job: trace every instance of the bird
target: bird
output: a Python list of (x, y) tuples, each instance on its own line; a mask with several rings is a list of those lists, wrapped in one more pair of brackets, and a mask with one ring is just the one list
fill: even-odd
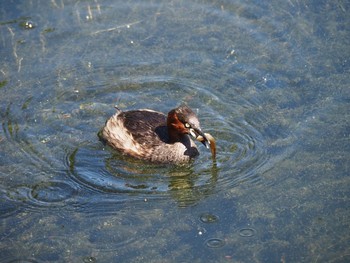
[(160, 112), (149, 109), (143, 109), (124, 111), (117, 108), (117, 112), (107, 120), (104, 126), (99, 133), (100, 139), (106, 144), (124, 154), (139, 159), (155, 163), (172, 163), (176, 164), (187, 163), (193, 160), (199, 155), (199, 151), (191, 137), (200, 142), (212, 151), (213, 158), (215, 158), (215, 140), (210, 134), (202, 132), (198, 118), (194, 112), (186, 105), (182, 105), (169, 111), (167, 115)]

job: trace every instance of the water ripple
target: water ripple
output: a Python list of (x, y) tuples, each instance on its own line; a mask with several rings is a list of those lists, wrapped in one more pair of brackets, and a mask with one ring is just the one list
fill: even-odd
[[(270, 161), (264, 136), (256, 127), (266, 118), (263, 111), (250, 115), (245, 113), (254, 112), (255, 103), (240, 97), (236, 105), (228, 106), (225, 101), (220, 100), (217, 91), (185, 78), (177, 78), (159, 75), (157, 76), (143, 76), (120, 79), (120, 90), (128, 90), (129, 97), (138, 96), (143, 96), (141, 90), (147, 90), (147, 97), (153, 97), (153, 103), (149, 104), (149, 99), (143, 107), (141, 100), (137, 108), (150, 108), (165, 112), (171, 109), (158, 106), (157, 97), (160, 101), (167, 92), (176, 92), (182, 96), (168, 103), (176, 106), (181, 101), (187, 102), (194, 110), (198, 109), (198, 114), (201, 121), (203, 130), (212, 134), (217, 140), (217, 160), (214, 166), (211, 161), (209, 152), (199, 145), (201, 154), (194, 164), (186, 166), (175, 166), (150, 164), (124, 156), (108, 148), (104, 148), (102, 144), (86, 145), (81, 146), (66, 154), (66, 166), (70, 172), (71, 179), (82, 186), (93, 191), (104, 193), (113, 194), (119, 197), (124, 194), (130, 199), (142, 200), (155, 198), (160, 199), (175, 198), (179, 203), (186, 206), (195, 203), (202, 198), (216, 191), (227, 189), (244, 182), (249, 183), (259, 183), (265, 166)], [(105, 85), (99, 92), (109, 97), (118, 96), (113, 89)], [(133, 109), (122, 101), (118, 104), (122, 108)], [(222, 112), (223, 108), (230, 108), (231, 112)], [(125, 196), (119, 199), (124, 200)]]
[[(24, 259), (20, 258), (22, 259), (12, 259), (8, 261), (4, 261), (4, 262), (11, 263), (35, 263), (40, 262), (34, 259)], [(5, 259), (3, 258), (3, 260), (7, 260)]]
[[(221, 173), (239, 174), (239, 178), (244, 180), (249, 178), (256, 170), (267, 162), (269, 157), (266, 150), (266, 139), (262, 133), (256, 127), (267, 118), (262, 111), (256, 113), (256, 103), (243, 98), (230, 98), (229, 102), (224, 99), (220, 99), (220, 94), (214, 89), (199, 84), (188, 79), (180, 78), (171, 78), (164, 76), (151, 77), (144, 77), (134, 78), (133, 82), (139, 83), (142, 86), (158, 86), (163, 87), (162, 92), (173, 92), (174, 90), (179, 94), (183, 94), (182, 100), (187, 102), (195, 109), (199, 110), (198, 114), (204, 130), (211, 133), (217, 139), (218, 153), (217, 163)], [(193, 99), (194, 97), (199, 98), (207, 105), (200, 105), (198, 101)], [(255, 112), (254, 116), (244, 115), (247, 112)], [(224, 113), (221, 109), (226, 109)], [(200, 152), (205, 155), (205, 151)], [(125, 81), (131, 81), (126, 78)], [(179, 102), (174, 102), (175, 105)]]
[[(61, 206), (68, 200), (74, 199), (79, 189), (102, 194), (107, 194), (119, 200), (144, 200), (173, 198), (181, 205), (191, 205), (217, 191), (224, 191), (242, 183), (251, 184), (263, 183), (262, 175), (277, 159), (271, 160), (269, 140), (272, 136), (262, 129), (262, 125), (269, 117), (269, 113), (260, 106), (260, 92), (256, 86), (262, 89), (271, 89), (284, 84), (257, 63), (265, 63), (269, 54), (281, 55), (284, 42), (276, 44), (278, 54), (265, 43), (259, 46), (265, 54), (259, 59), (243, 52), (250, 49), (242, 47), (248, 43), (252, 48), (263, 39), (271, 39), (256, 28), (254, 13), (248, 6), (244, 6), (242, 14), (234, 13), (223, 8), (215, 9), (206, 5), (200, 9), (213, 19), (219, 28), (212, 27), (209, 31), (201, 30), (202, 23), (195, 25), (199, 37), (193, 39), (199, 45), (184, 48), (182, 58), (176, 58), (177, 53), (167, 48), (165, 53), (153, 57), (151, 52), (138, 57), (136, 53), (132, 53), (132, 60), (126, 61), (122, 58), (105, 61), (95, 60), (88, 56), (82, 58), (86, 64), (75, 65), (74, 69), (61, 67), (56, 73), (54, 83), (49, 83), (53, 78), (41, 78), (41, 85), (53, 91), (40, 95), (28, 95), (20, 105), (9, 104), (4, 110), (2, 124), (5, 137), (12, 147), (20, 149), (18, 154), (30, 167), (25, 185), (16, 188), (19, 194), (13, 194), (19, 199), (26, 197), (33, 206)], [(147, 108), (166, 112), (184, 101), (198, 112), (203, 130), (212, 134), (217, 141), (217, 160), (213, 166), (209, 152), (199, 145), (201, 154), (194, 164), (180, 167), (147, 164), (121, 155), (99, 143), (96, 134), (110, 114), (114, 113), (113, 105), (117, 104), (123, 110)], [(231, 34), (244, 32), (242, 38), (227, 42), (221, 41), (222, 36), (216, 34), (220, 28), (232, 22), (235, 26), (222, 33)], [(147, 36), (138, 44), (145, 45), (157, 40), (155, 36)], [(39, 174), (32, 186), (28, 183), (32, 173)], [(277, 32), (281, 31), (276, 22), (270, 25)], [(66, 181), (59, 178), (63, 170)], [(88, 209), (84, 201), (79, 206)], [(98, 36), (104, 35), (102, 30)], [(158, 14), (164, 20), (163, 14)]]
[(12, 216), (17, 213), (19, 209), (18, 208), (14, 203), (8, 201), (6, 197), (6, 193), (2, 193), (0, 196), (1, 196), (0, 205), (0, 218), (4, 219)]
[(31, 197), (41, 203), (49, 204), (50, 203), (56, 203), (63, 202), (68, 199), (75, 195), (78, 191), (75, 189), (69, 184), (65, 182), (59, 181), (48, 181), (46, 182), (40, 183), (34, 186), (31, 191)]
[[(98, 151), (87, 147), (81, 147), (72, 152), (67, 158), (67, 164), (71, 172), (71, 178), (78, 184), (93, 191), (110, 195), (114, 195), (114, 204), (118, 200), (122, 201), (129, 200), (139, 200), (145, 202), (157, 199), (164, 199), (173, 198), (181, 205), (187, 206), (196, 202), (215, 188), (215, 181), (212, 176), (202, 177), (195, 171), (191, 165), (183, 166), (176, 166), (149, 164), (135, 159), (117, 154), (111, 154), (111, 151), (103, 150)], [(89, 211), (89, 204), (84, 209)]]
[(39, 183), (33, 186), (20, 186), (14, 189), (7, 190), (7, 198), (13, 201), (19, 203), (27, 209), (32, 210), (39, 210), (48, 207), (55, 208), (59, 209), (74, 201), (74, 197), (78, 192), (78, 190), (72, 182), (66, 181), (58, 181), (47, 181)]
[[(94, 96), (108, 98), (106, 104), (89, 103), (81, 96), (82, 101), (77, 103), (74, 92), (68, 90), (59, 92), (58, 102), (53, 106), (48, 103), (39, 104), (34, 117), (27, 112), (36, 99), (26, 100), (24, 110), (20, 110), (10, 103), (4, 114), (3, 129), (9, 144), (19, 148), (23, 159), (35, 168), (41, 176), (33, 186), (20, 188), (19, 192), (25, 195), (33, 206), (61, 205), (77, 194), (77, 188), (112, 195), (120, 201), (130, 200), (175, 199), (180, 206), (192, 205), (215, 192), (229, 189), (242, 183), (261, 183), (261, 174), (271, 165), (266, 136), (258, 128), (267, 118), (266, 112), (258, 106), (259, 102), (255, 96), (237, 96), (230, 98), (223, 96), (221, 90), (190, 78), (148, 74), (118, 79), (118, 92), (113, 85), (103, 84), (88, 86), (78, 93), (93, 92)], [(211, 160), (210, 152), (200, 145), (199, 149), (201, 154), (195, 162), (186, 166), (153, 165), (124, 156), (104, 146), (98, 140), (96, 134), (110, 114), (114, 113), (113, 105), (116, 100), (120, 109), (149, 108), (165, 112), (183, 102), (189, 104), (198, 114), (203, 130), (212, 134), (217, 141), (217, 159), (214, 165)], [(64, 169), (69, 176), (67, 182), (57, 179)], [(159, 102), (164, 100), (165, 94), (173, 94), (165, 104)], [(137, 106), (133, 105), (135, 96), (139, 97)], [(89, 210), (83, 201), (79, 207)], [(73, 132), (76, 136), (67, 136), (67, 132)], [(51, 180), (45, 178), (49, 174), (54, 175)], [(113, 74), (105, 72), (108, 76)]]

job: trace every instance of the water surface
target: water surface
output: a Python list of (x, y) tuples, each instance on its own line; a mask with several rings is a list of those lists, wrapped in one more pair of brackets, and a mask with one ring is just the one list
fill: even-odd
[[(290, 1), (284, 2), (272, 1), (127, 1), (19, 1), (2, 4), (0, 8), (0, 94), (0, 158), (1, 229), (0, 254), (3, 262), (315, 262), (347, 262), (349, 258), (349, 142), (349, 73), (350, 65), (349, 4), (345, 1)], [(217, 141), (217, 163), (213, 165), (209, 151), (198, 144), (201, 155), (194, 163), (180, 166), (150, 164), (121, 155), (100, 142), (97, 135), (107, 118), (114, 114), (116, 104), (122, 110), (148, 108), (165, 112), (185, 102), (198, 113), (203, 131), (213, 134)]]

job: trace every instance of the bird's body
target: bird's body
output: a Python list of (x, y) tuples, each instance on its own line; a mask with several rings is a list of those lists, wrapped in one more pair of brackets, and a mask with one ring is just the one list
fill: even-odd
[(200, 128), (198, 118), (190, 108), (186, 106), (181, 106), (170, 111), (167, 116), (163, 113), (147, 109), (126, 111), (124, 112), (120, 110), (107, 121), (101, 133), (101, 137), (107, 144), (125, 154), (141, 159), (159, 163), (183, 163), (188, 162), (199, 155), (198, 149), (190, 137), (190, 135), (205, 144), (210, 143), (205, 137)]

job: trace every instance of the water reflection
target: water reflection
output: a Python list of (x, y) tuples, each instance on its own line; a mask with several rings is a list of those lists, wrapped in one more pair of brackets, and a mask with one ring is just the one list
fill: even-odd
[(128, 199), (149, 200), (156, 198), (166, 199), (171, 197), (178, 201), (179, 205), (184, 206), (194, 204), (204, 197), (215, 191), (218, 175), (218, 170), (215, 165), (211, 166), (211, 159), (207, 160), (209, 163), (205, 169), (197, 173), (192, 164), (181, 166), (175, 166), (151, 164), (125, 156), (115, 154), (111, 154), (111, 151), (103, 150), (96, 154), (96, 149), (90, 149), (86, 147), (81, 147), (73, 151), (68, 157), (67, 161), (72, 179), (79, 184), (92, 190), (107, 193), (114, 194), (120, 197), (123, 194), (128, 194)]

